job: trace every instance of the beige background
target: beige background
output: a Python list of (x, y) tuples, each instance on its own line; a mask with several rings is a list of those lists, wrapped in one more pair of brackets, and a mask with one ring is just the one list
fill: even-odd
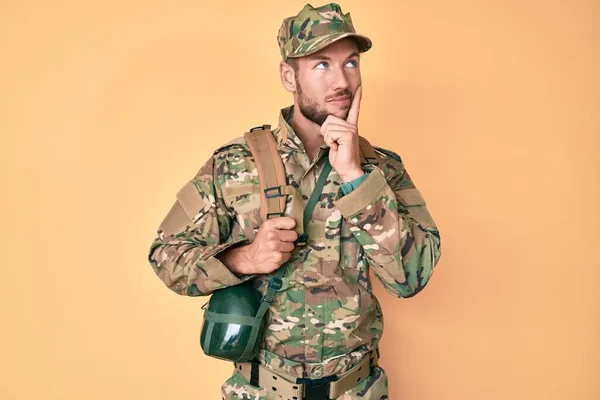
[[(199, 345), (202, 299), (175, 296), (155, 275), (145, 258), (156, 229), (173, 202), (176, 191), (198, 170), (214, 148), (255, 125), (277, 122), (278, 111), (292, 101), (278, 81), (276, 34), (282, 19), (297, 12), (305, 3), (298, 1), (75, 1), (3, 1), (0, 7), (0, 113), (2, 189), (0, 218), (2, 239), (0, 399), (219, 399), (219, 387), (232, 370), (230, 364), (204, 356)], [(443, 257), (428, 287), (413, 299), (394, 299), (376, 284), (385, 315), (382, 364), (390, 376), (391, 400), (518, 399), (600, 399), (600, 277), (598, 260), (600, 135), (598, 67), (600, 7), (597, 1), (437, 1), (343, 1), (343, 9), (351, 12), (357, 29), (373, 38), (374, 48), (362, 58), (364, 93), (359, 126), (361, 133), (377, 144), (398, 151), (425, 198), (442, 234)]]

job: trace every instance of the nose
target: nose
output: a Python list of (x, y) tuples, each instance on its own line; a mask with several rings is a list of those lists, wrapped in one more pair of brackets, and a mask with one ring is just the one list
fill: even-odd
[(347, 89), (349, 86), (349, 80), (346, 72), (344, 68), (336, 68), (332, 70), (331, 79), (331, 86), (334, 92)]

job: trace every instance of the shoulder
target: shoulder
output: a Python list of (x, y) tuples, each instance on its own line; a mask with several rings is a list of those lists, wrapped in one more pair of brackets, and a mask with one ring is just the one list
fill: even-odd
[(376, 146), (373, 146), (374, 149), (384, 160), (389, 161), (396, 162), (401, 164), (402, 163), (402, 159), (400, 155), (391, 150)]
[(359, 135), (359, 145), (361, 149), (364, 153), (366, 157), (369, 157), (373, 150), (376, 154), (374, 155), (377, 156), (380, 161), (386, 162), (390, 160), (393, 160), (401, 164), (402, 162), (400, 155), (390, 150), (380, 147), (372, 145), (367, 138)]
[(252, 154), (244, 136), (238, 136), (216, 149), (213, 153), (212, 157), (214, 165), (214, 168), (221, 172), (224, 170), (231, 170), (229, 169), (238, 170), (247, 168), (252, 161)]
[(224, 171), (227, 171), (231, 169), (239, 169), (246, 165), (244, 159), (252, 157), (245, 140), (243, 136), (239, 136), (216, 148), (197, 172), (195, 178), (201, 180), (212, 181), (215, 176), (222, 175)]
[(257, 174), (255, 162), (251, 151), (243, 135), (233, 139), (214, 150), (212, 157), (212, 172), (216, 186), (222, 187), (245, 183), (253, 182)]
[(401, 156), (397, 153), (391, 150), (376, 146), (372, 146), (377, 155), (382, 165), (379, 165), (379, 169), (383, 172), (385, 176), (389, 179), (393, 177), (401, 175), (404, 171), (404, 165)]
[(216, 149), (213, 153), (213, 157), (216, 157), (220, 155), (228, 154), (233, 153), (233, 154), (238, 153), (249, 153), (249, 149), (246, 141), (243, 135), (242, 136), (238, 136), (221, 146)]

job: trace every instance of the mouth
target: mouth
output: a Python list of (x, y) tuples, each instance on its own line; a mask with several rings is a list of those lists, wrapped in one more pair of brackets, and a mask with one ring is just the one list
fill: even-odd
[(349, 105), (351, 102), (351, 97), (349, 96), (344, 96), (346, 97), (342, 97), (334, 98), (327, 101), (330, 103), (334, 103), (332, 104), (340, 106)]

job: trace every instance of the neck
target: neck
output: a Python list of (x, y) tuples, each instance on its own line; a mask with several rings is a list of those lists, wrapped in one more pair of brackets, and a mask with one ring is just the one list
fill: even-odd
[(320, 132), (320, 126), (304, 117), (300, 111), (297, 104), (294, 104), (294, 113), (290, 125), (302, 143), (309, 159), (312, 160), (318, 152), (320, 146), (324, 144), (323, 138)]

